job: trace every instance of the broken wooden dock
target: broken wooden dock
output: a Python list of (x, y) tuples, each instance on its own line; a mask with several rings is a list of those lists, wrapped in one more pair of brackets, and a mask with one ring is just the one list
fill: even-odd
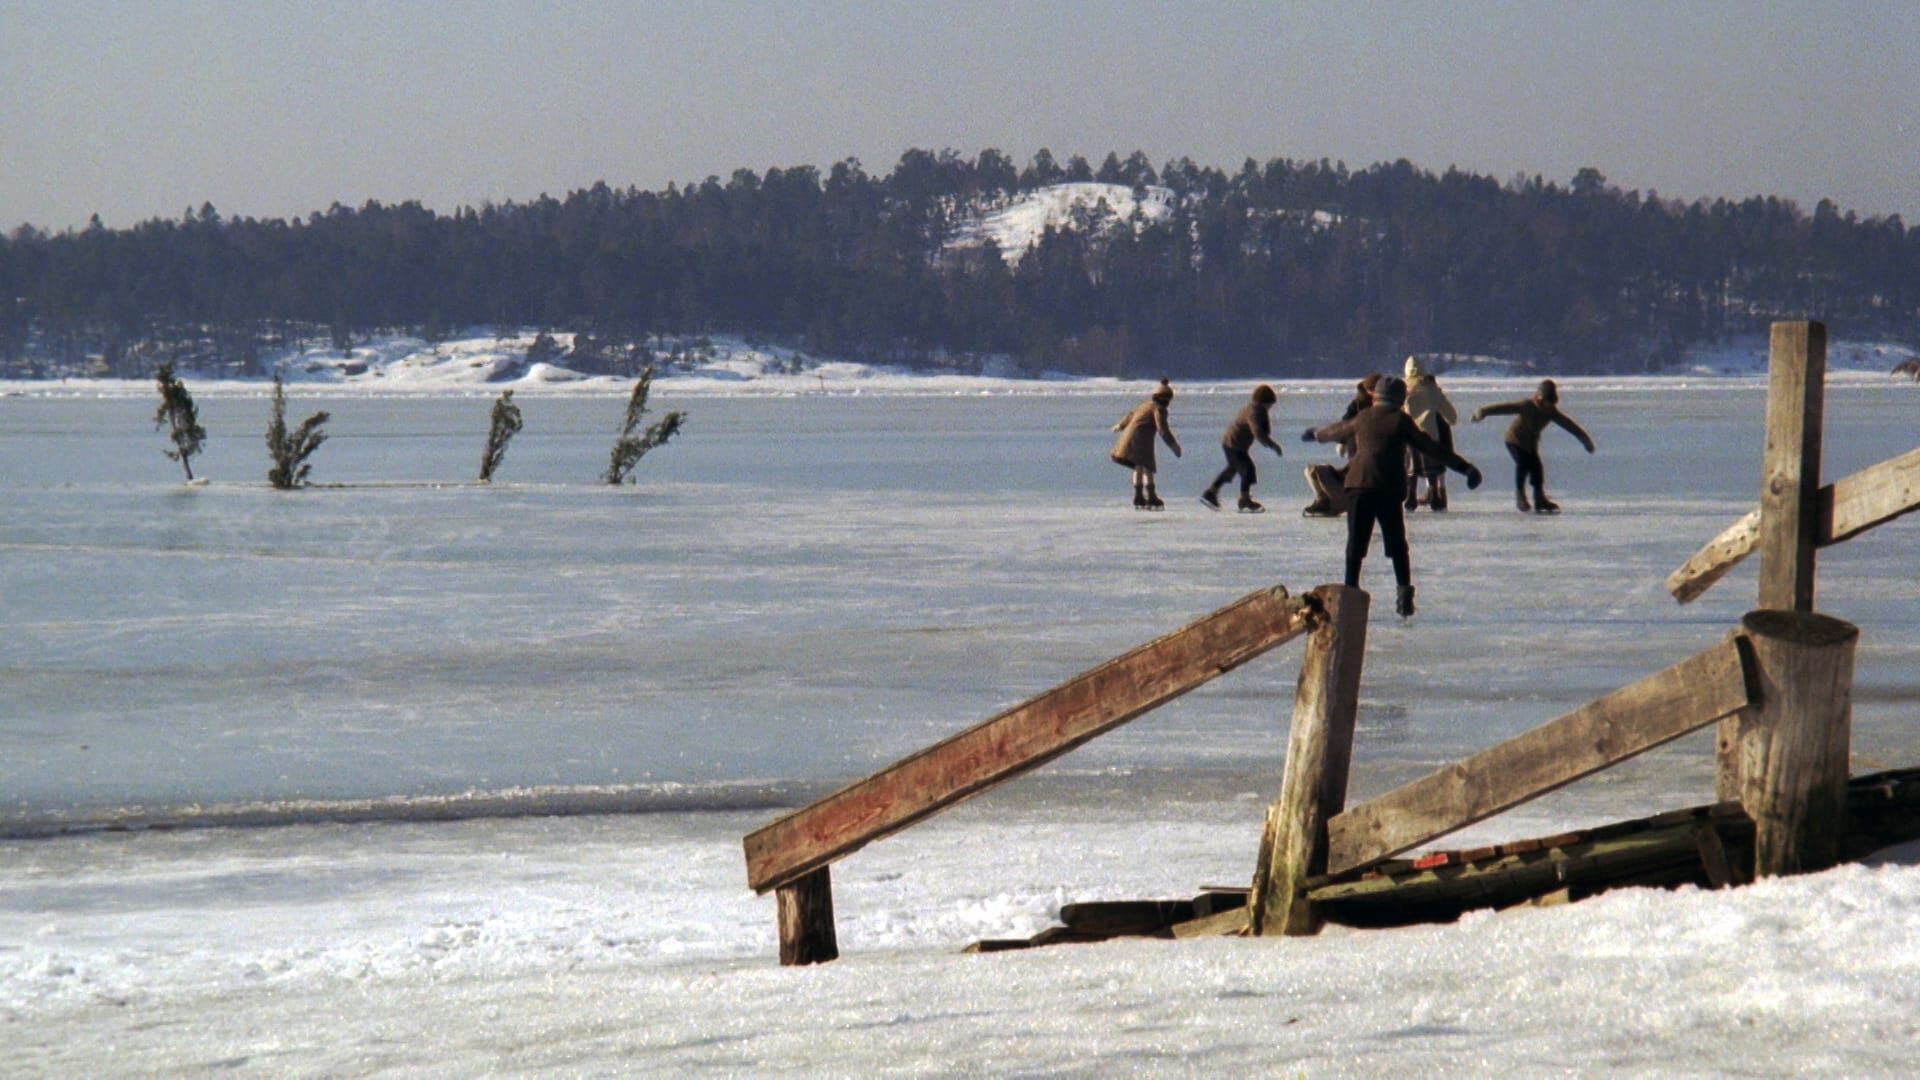
[[(1389, 860), (1358, 874), (1321, 876), (1307, 881), (1307, 896), (1328, 923), (1359, 928), (1379, 928), (1451, 921), (1468, 912), (1549, 906), (1581, 900), (1618, 888), (1693, 886), (1712, 890), (1747, 883), (1753, 848), (1753, 824), (1737, 803), (1716, 803), (1540, 838)], [(1248, 927), (1247, 887), (1204, 886), (1191, 898), (1073, 903), (1060, 907), (1060, 924), (1029, 938), (983, 940), (968, 947), (968, 952), (991, 952), (1128, 937), (1173, 938), (1242, 933)], [(1840, 844), (1843, 858), (1856, 859), (1898, 843), (1920, 840), (1920, 768), (1855, 777), (1848, 789), (1849, 824)]]

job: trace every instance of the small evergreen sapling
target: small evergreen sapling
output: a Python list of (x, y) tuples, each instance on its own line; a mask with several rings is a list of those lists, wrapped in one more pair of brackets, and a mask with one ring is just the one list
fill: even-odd
[(197, 407), (183, 383), (175, 378), (171, 361), (161, 363), (155, 375), (161, 401), (154, 418), (156, 430), (167, 426), (174, 449), (163, 451), (168, 458), (181, 462), (189, 483), (194, 479), (189, 459), (201, 450), (207, 433), (197, 420)]
[(618, 485), (625, 483), (632, 469), (648, 451), (669, 441), (681, 428), (686, 414), (679, 411), (671, 411), (649, 426), (641, 436), (635, 437), (634, 433), (646, 410), (646, 404), (655, 371), (650, 365), (640, 375), (629, 398), (620, 437), (612, 449), (609, 468), (605, 477), (607, 484)]
[(508, 443), (512, 436), (522, 430), (523, 424), (521, 410), (512, 401), (513, 391), (509, 388), (502, 393), (493, 406), (489, 433), (479, 477), (482, 482), (489, 482), (503, 459)]
[(284, 387), (277, 374), (274, 379), (274, 393), (271, 418), (266, 440), (273, 466), (268, 473), (269, 482), (277, 489), (290, 490), (304, 485), (311, 468), (306, 460), (328, 437), (321, 429), (330, 418), (329, 412), (321, 411), (311, 415), (290, 436), (286, 428)]

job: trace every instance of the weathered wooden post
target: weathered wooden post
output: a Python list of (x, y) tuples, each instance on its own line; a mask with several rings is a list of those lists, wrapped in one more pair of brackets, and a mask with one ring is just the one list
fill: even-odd
[(1735, 795), (1756, 827), (1755, 877), (1819, 871), (1837, 864), (1845, 818), (1849, 773), (1851, 696), (1857, 628), (1841, 620), (1811, 612), (1758, 610), (1743, 617), (1741, 627), (1754, 652), (1760, 703), (1744, 714), (1731, 754), (1741, 786)]
[[(1759, 529), (1756, 542), (1760, 558), (1758, 608), (1802, 612), (1813, 611), (1816, 553), (1818, 545), (1826, 338), (1825, 325), (1817, 322), (1775, 322), (1770, 331), (1769, 376)], [(1716, 796), (1722, 800), (1741, 799), (1751, 786), (1742, 774), (1742, 731), (1756, 719), (1750, 714), (1725, 719), (1718, 729)]]
[(780, 963), (785, 967), (831, 962), (839, 956), (834, 922), (829, 867), (823, 865), (776, 889), (777, 921), (779, 937)]
[(1327, 822), (1344, 808), (1365, 646), (1370, 595), (1356, 588), (1328, 585), (1313, 591), (1321, 611), (1304, 652), (1292, 715), (1291, 730), (1279, 799), (1269, 809), (1247, 911), (1251, 933), (1314, 934), (1321, 928), (1321, 918), (1306, 898), (1305, 881), (1327, 867)]

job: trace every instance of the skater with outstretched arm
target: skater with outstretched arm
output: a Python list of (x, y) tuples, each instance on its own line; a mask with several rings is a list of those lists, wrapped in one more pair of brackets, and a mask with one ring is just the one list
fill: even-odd
[[(1408, 389), (1405, 409), (1420, 430), (1449, 450), (1453, 449), (1452, 428), (1458, 421), (1457, 410), (1440, 386), (1436, 377), (1426, 371), (1417, 357), (1409, 356), (1403, 366)], [(1426, 504), (1435, 512), (1445, 512), (1448, 504), (1445, 482), (1446, 467), (1442, 460), (1415, 451), (1409, 454), (1411, 471), (1405, 498), (1405, 510), (1412, 511), (1420, 504), (1419, 481), (1424, 478), (1427, 484)]]
[(1237, 507), (1241, 512), (1257, 513), (1265, 508), (1251, 497), (1251, 489), (1257, 481), (1257, 473), (1251, 450), (1256, 442), (1270, 449), (1279, 457), (1284, 451), (1271, 437), (1271, 422), (1269, 412), (1278, 397), (1270, 385), (1260, 384), (1252, 393), (1250, 401), (1240, 409), (1223, 433), (1222, 446), (1227, 464), (1199, 498), (1211, 509), (1219, 510), (1218, 491), (1237, 475), (1240, 481), (1240, 492)]
[(1354, 447), (1344, 480), (1350, 500), (1348, 512), (1348, 536), (1345, 557), (1345, 585), (1356, 588), (1376, 522), (1394, 571), (1397, 587), (1395, 611), (1404, 618), (1415, 614), (1414, 593), (1402, 501), (1407, 480), (1404, 463), (1409, 448), (1434, 457), (1465, 476), (1469, 489), (1479, 487), (1482, 476), (1476, 467), (1420, 430), (1403, 410), (1407, 388), (1402, 379), (1387, 377), (1375, 384), (1373, 404), (1350, 420), (1304, 432), (1303, 441), (1336, 442), (1351, 439)]
[[(1546, 496), (1544, 484), (1544, 463), (1539, 452), (1540, 437), (1548, 423), (1558, 424), (1580, 441), (1589, 454), (1596, 452), (1593, 440), (1578, 423), (1559, 410), (1557, 387), (1552, 379), (1541, 381), (1535, 394), (1530, 398), (1481, 407), (1472, 414), (1472, 421), (1477, 423), (1487, 416), (1512, 414), (1514, 418), (1505, 433), (1505, 445), (1515, 464), (1516, 508), (1523, 513), (1554, 514), (1561, 508)], [(1530, 506), (1526, 490), (1530, 483), (1534, 498)]]
[(1112, 430), (1121, 433), (1110, 454), (1111, 460), (1132, 470), (1134, 491), (1133, 504), (1136, 509), (1160, 511), (1164, 506), (1155, 489), (1156, 458), (1155, 449), (1156, 435), (1165, 441), (1177, 458), (1183, 453), (1170, 425), (1167, 411), (1174, 392), (1167, 379), (1163, 378), (1147, 400), (1130, 411)]

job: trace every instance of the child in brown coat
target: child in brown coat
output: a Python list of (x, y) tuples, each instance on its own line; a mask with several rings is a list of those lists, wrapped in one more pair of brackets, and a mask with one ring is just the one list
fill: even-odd
[(1251, 489), (1257, 481), (1257, 471), (1250, 451), (1256, 442), (1269, 448), (1277, 455), (1283, 455), (1283, 449), (1272, 439), (1269, 411), (1278, 398), (1271, 386), (1262, 383), (1253, 391), (1250, 401), (1240, 409), (1222, 435), (1222, 448), (1228, 464), (1200, 496), (1202, 503), (1213, 509), (1219, 509), (1218, 491), (1237, 475), (1240, 480), (1240, 492), (1237, 507), (1241, 512), (1258, 513), (1265, 508), (1251, 497)]
[[(1589, 454), (1596, 452), (1593, 441), (1580, 425), (1559, 410), (1557, 387), (1552, 379), (1541, 381), (1535, 394), (1530, 398), (1481, 407), (1472, 414), (1472, 421), (1477, 423), (1487, 416), (1511, 414), (1515, 417), (1504, 434), (1506, 447), (1515, 464), (1516, 505), (1519, 511), (1551, 514), (1559, 512), (1560, 507), (1546, 496), (1544, 488), (1544, 463), (1539, 453), (1540, 437), (1548, 423), (1558, 424), (1579, 440)], [(1535, 498), (1530, 506), (1526, 492), (1530, 482)]]
[[(1326, 464), (1307, 465), (1304, 474), (1314, 498), (1303, 510), (1303, 515), (1309, 517), (1337, 517), (1347, 512), (1349, 500), (1344, 486), (1345, 468)], [(1342, 422), (1351, 420), (1372, 405), (1374, 388), (1382, 378), (1381, 373), (1370, 373), (1358, 382), (1355, 395), (1343, 411)], [(1350, 455), (1353, 447), (1348, 439), (1339, 445), (1338, 450), (1342, 457)]]
[(1135, 509), (1160, 511), (1164, 506), (1155, 489), (1156, 458), (1155, 453), (1155, 436), (1162, 438), (1177, 458), (1183, 452), (1169, 425), (1168, 408), (1174, 391), (1164, 377), (1147, 400), (1130, 411), (1112, 430), (1121, 433), (1110, 453), (1111, 460), (1132, 470)]

